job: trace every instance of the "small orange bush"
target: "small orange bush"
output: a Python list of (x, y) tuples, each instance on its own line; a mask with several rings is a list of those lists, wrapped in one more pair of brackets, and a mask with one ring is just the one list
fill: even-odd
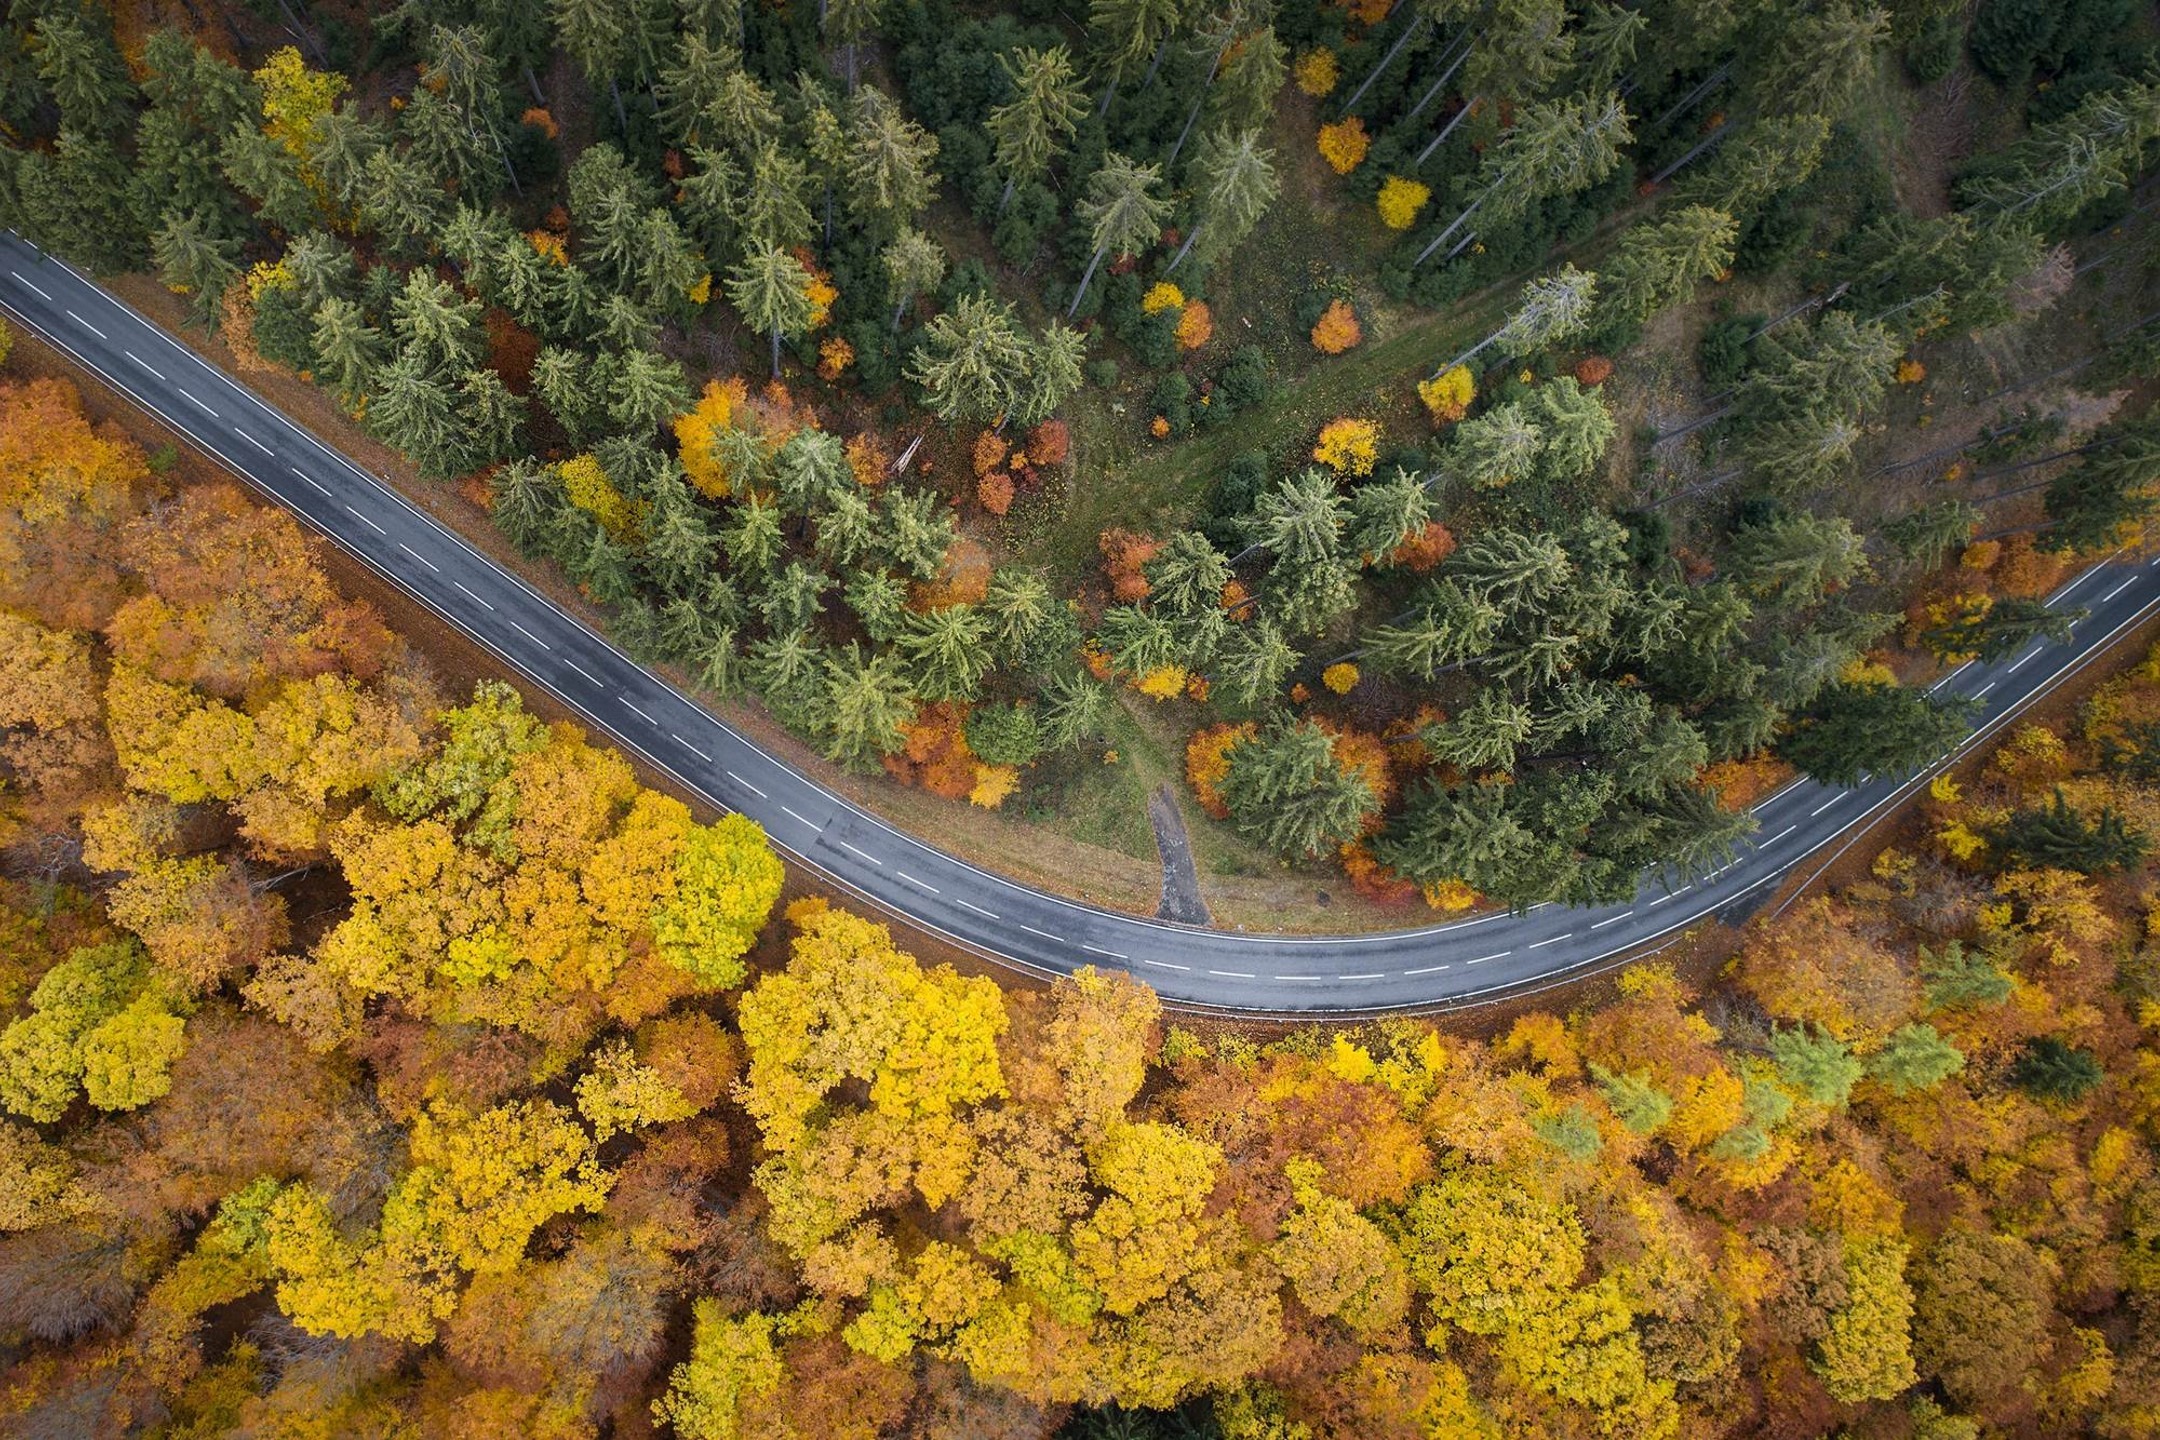
[(1349, 302), (1338, 298), (1331, 303), (1311, 331), (1311, 344), (1323, 354), (1333, 355), (1339, 354), (1359, 344), (1362, 339), (1362, 328)]
[(1420, 573), (1429, 572), (1454, 552), (1457, 543), (1451, 531), (1437, 521), (1428, 521), (1420, 532), (1406, 539), (1387, 557), (1389, 563)]
[(1209, 307), (1202, 301), (1196, 299), (1188, 302), (1180, 316), (1175, 332), (1176, 343), (1181, 350), (1196, 350), (1207, 344), (1212, 337), (1212, 316)]
[(1141, 568), (1161, 550), (1161, 541), (1118, 528), (1102, 531), (1098, 538), (1098, 548), (1103, 560), (1104, 572), (1111, 585), (1114, 598), (1123, 603), (1136, 603), (1147, 596), (1150, 586)]
[(1345, 120), (1320, 127), (1317, 140), (1318, 152), (1339, 175), (1348, 175), (1362, 163), (1370, 147), (1370, 138), (1366, 132), (1361, 118), (1353, 116)]
[(1014, 482), (1009, 473), (1002, 470), (995, 470), (979, 478), (977, 485), (977, 497), (983, 508), (991, 514), (1002, 516), (1007, 513), (1014, 498), (1015, 490)]
[(971, 460), (973, 472), (978, 476), (983, 476), (1000, 467), (1009, 453), (1009, 443), (994, 431), (984, 430), (973, 445)]
[(1591, 355), (1578, 360), (1573, 370), (1574, 376), (1580, 385), (1587, 388), (1594, 388), (1612, 376), (1614, 366), (1610, 360), (1603, 356)]
[(829, 383), (836, 382), (853, 363), (856, 357), (852, 344), (843, 338), (835, 336), (824, 340), (819, 347), (820, 358), (816, 373)]
[(1027, 438), (1027, 449), (1032, 466), (1049, 467), (1063, 464), (1069, 456), (1070, 450), (1069, 428), (1063, 420), (1054, 419), (1043, 422)]

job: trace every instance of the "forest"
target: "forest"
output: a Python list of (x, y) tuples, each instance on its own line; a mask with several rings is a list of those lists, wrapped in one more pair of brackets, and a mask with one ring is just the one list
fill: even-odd
[[(148, 268), (242, 373), (299, 377), (593, 609), (623, 648), (722, 705), (751, 704), (804, 742), (803, 759), (1014, 814), (1051, 831), (1175, 781), (1217, 872), (1343, 878), (1371, 902), (1455, 908), (1625, 897), (1650, 862), (1700, 874), (1749, 836), (1746, 803), (1795, 769), (1839, 782), (1923, 761), (1966, 720), (1912, 681), (2060, 628), (2037, 604), (2075, 559), (2134, 539), (2160, 475), (2160, 445), (2133, 380), (2153, 350), (2140, 174), (2160, 122), (2150, 21), (2122, 0), (1796, 7), (1709, 0), (1177, 4), (1097, 0), (1080, 20), (1037, 0), (981, 14), (942, 0), (828, 0), (818, 6), (414, 0), (369, 21), (335, 6), (96, 7), (22, 0), (0, 76), (0, 220), (102, 275)], [(1924, 158), (1883, 134), (1885, 113), (1955, 132)], [(1940, 418), (1950, 444), (1911, 443)]]
[[(1928, 685), (1963, 659), (2004, 657), (2075, 619), (2041, 602), (2087, 561), (2146, 546), (2160, 478), (2151, 156), (2160, 132), (2160, 28), (2131, 0), (1089, 0), (543, 0), (13, 0), (0, 53), (0, 225), (125, 289), (224, 365), (404, 458), (395, 475), (718, 712), (785, 730), (800, 760), (959, 839), (985, 809), (1076, 845), (1119, 844), (1153, 787), (1187, 816), (1207, 875), (1354, 892), (1329, 925), (1631, 896), (1645, 868), (1701, 875), (1748, 843), (1750, 804), (1801, 772), (1838, 785), (1935, 761), (1971, 721)], [(1488, 1015), (1283, 1029), (1177, 1016), (1122, 972), (1022, 983), (849, 910), (742, 817), (701, 814), (500, 675), (471, 680), (340, 585), (297, 521), (121, 426), (0, 328), (0, 1424), (21, 1435), (1305, 1440), (2160, 1435), (2160, 654), (1978, 747), (1827, 885), (1594, 984)]]
[(1854, 879), (1727, 934), (1708, 964), (1635, 963), (1597, 1003), (1520, 1011), (1482, 1036), (1417, 1020), (1282, 1031), (1180, 1021), (1122, 972), (1021, 987), (916, 958), (881, 924), (788, 882), (759, 829), (738, 816), (706, 824), (568, 723), (539, 718), (500, 680), (446, 696), (428, 660), (332, 583), (294, 520), (87, 419), (65, 380), (0, 379), (0, 843), (0, 1111), (0, 1417), (24, 1436), (676, 1436), (689, 1440), (1630, 1436), (2152, 1435), (2160, 1414), (2160, 928), (2147, 840), (2160, 826), (2160, 649), (2056, 720), (2031, 720), (1933, 787)]

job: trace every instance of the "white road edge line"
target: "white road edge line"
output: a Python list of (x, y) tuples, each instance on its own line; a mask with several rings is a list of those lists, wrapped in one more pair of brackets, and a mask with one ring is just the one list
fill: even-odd
[(766, 793), (731, 770), (724, 772), (729, 778), (750, 791), (761, 799), (769, 798)]
[[(895, 875), (899, 878), (919, 887), (932, 894), (942, 894), (937, 888), (903, 871), (895, 870)], [(1117, 958), (1125, 958), (1121, 956)]]
[(69, 318), (102, 340), (108, 339), (105, 333), (95, 327), (71, 310), (64, 311)]
[(711, 763), (711, 757), (679, 735), (670, 731), (670, 737), (692, 753), (697, 755), (708, 763)]
[(379, 524), (361, 512), (348, 505), (344, 507), (348, 512), (381, 535), (388, 534)]
[(543, 640), (521, 624), (513, 620), (510, 625), (538, 645), (545, 651), (552, 653), (552, 647)]
[(432, 572), (439, 573), (438, 567), (407, 545), (400, 542), (399, 547), (412, 558), (418, 561)]
[(882, 860), (844, 840), (839, 842), (843, 847), (862, 859), (882, 868), (884, 864)]
[(486, 609), (492, 612), (495, 607), (459, 582), (453, 581), (453, 585), (476, 603), (480, 604)]

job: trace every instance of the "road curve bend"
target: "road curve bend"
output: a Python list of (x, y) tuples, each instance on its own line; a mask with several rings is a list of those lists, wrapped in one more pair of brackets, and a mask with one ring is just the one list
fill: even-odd
[[(948, 854), (887, 824), (766, 752), (651, 673), (368, 473), (75, 270), (11, 234), (0, 233), (0, 308), (476, 641), (608, 735), (714, 805), (755, 818), (783, 852), (893, 915), (996, 962), (1043, 975), (1093, 966), (1126, 970), (1184, 1008), (1314, 1017), (1434, 1009), (1542, 987), (1665, 940), (1706, 917), (1754, 903), (1807, 856), (1904, 799), (1926, 776), (1876, 778), (1849, 790), (1796, 781), (1757, 806), (1758, 837), (1719, 872), (1681, 885), (1648, 876), (1631, 903), (1590, 908), (1549, 905), (1405, 930), (1334, 936), (1257, 934), (1190, 927), (1107, 910), (1035, 889)], [(2100, 563), (2069, 582), (2050, 600), (2089, 608), (2066, 643), (2040, 641), (1997, 663), (1964, 665), (1940, 684), (1983, 702), (1983, 719), (1967, 746), (2092, 660), (2160, 606), (2160, 559)]]

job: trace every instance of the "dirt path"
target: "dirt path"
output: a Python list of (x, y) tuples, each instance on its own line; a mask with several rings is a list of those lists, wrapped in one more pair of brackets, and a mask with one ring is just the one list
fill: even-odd
[(1181, 813), (1169, 785), (1159, 785), (1150, 795), (1147, 808), (1161, 857), (1162, 887), (1157, 918), (1188, 924), (1207, 925), (1212, 921), (1201, 893), (1196, 866)]

